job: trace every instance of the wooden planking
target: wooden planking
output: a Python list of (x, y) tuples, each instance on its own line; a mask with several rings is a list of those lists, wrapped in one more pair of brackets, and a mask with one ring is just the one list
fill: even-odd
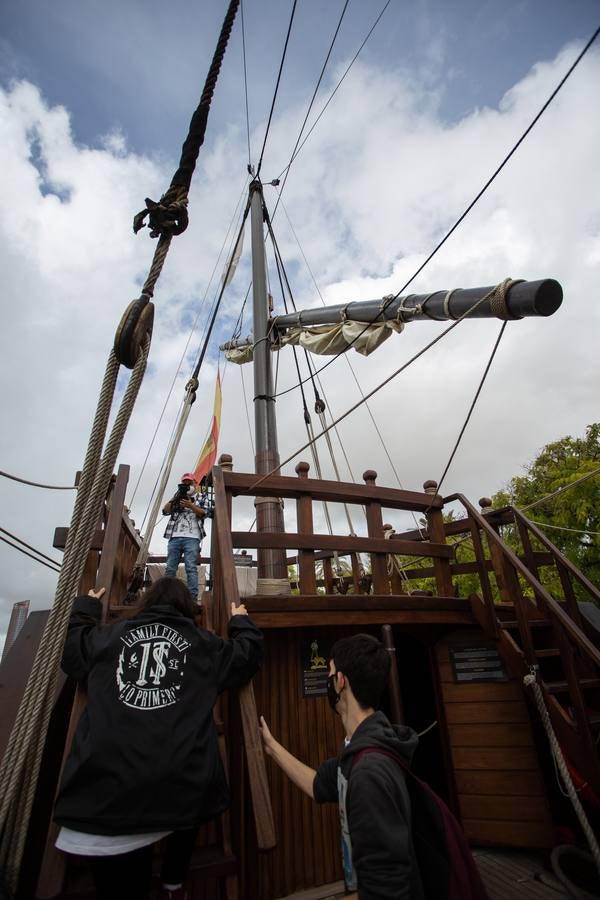
[[(545, 800), (537, 796), (486, 795), (486, 809), (490, 820), (519, 821), (536, 821), (545, 815)], [(471, 795), (462, 795), (460, 799), (460, 808), (463, 821), (476, 818), (481, 812), (481, 805), (478, 797)]]
[(444, 611), (443, 609), (422, 612), (406, 610), (373, 611), (369, 610), (351, 611), (350, 610), (301, 612), (288, 612), (282, 608), (281, 612), (263, 613), (251, 612), (253, 620), (261, 629), (316, 627), (328, 625), (371, 625), (396, 624), (429, 626), (434, 625), (467, 625), (473, 622), (471, 612)]
[(462, 747), (457, 747), (453, 745), (452, 754), (456, 771), (462, 769), (471, 771), (482, 770), (498, 770), (537, 771), (539, 766), (536, 751), (531, 747), (504, 747), (498, 748), (477, 746), (472, 748)]
[(529, 728), (529, 719), (527, 710), (521, 699), (517, 701), (499, 701), (492, 704), (485, 702), (455, 703), (448, 703), (445, 708), (446, 718), (448, 725), (458, 724), (487, 723), (485, 724), (526, 723)]
[[(278, 767), (267, 757), (267, 768), (278, 844), (274, 850), (258, 858), (258, 897), (283, 897), (305, 888), (337, 881), (341, 876), (338, 812), (335, 804), (317, 805), (286, 778)], [(264, 662), (254, 681), (257, 711), (264, 716), (274, 736), (299, 759), (315, 768), (328, 757), (336, 756), (344, 739), (340, 719), (332, 713), (325, 697), (304, 698), (302, 694), (301, 651), (303, 638), (314, 636), (314, 632), (280, 631), (267, 636)], [(331, 639), (343, 633), (336, 630)]]
[(488, 843), (494, 845), (500, 845), (524, 848), (532, 848), (551, 847), (554, 843), (554, 836), (552, 828), (541, 823), (529, 821), (493, 821), (484, 819), (463, 820), (463, 827), (468, 839), (474, 843), (479, 844)]
[(458, 684), (442, 681), (444, 701), (449, 704), (456, 702), (460, 703), (483, 702), (490, 703), (506, 701), (523, 701), (523, 692), (521, 687), (518, 683), (511, 681), (497, 683), (493, 682)]
[(548, 847), (553, 846), (554, 837), (549, 808), (520, 679), (501, 682), (455, 683), (453, 668), (450, 661), (450, 648), (471, 647), (497, 648), (496, 642), (487, 637), (480, 627), (453, 632), (437, 643), (435, 652), (462, 822), (469, 839), (477, 843), (492, 843), (511, 846)]
[(528, 771), (520, 772), (503, 770), (497, 771), (489, 770), (485, 771), (463, 770), (456, 770), (455, 775), (459, 798), (463, 795), (476, 795), (480, 801), (480, 809), (485, 809), (485, 804), (488, 796), (503, 794), (507, 796), (542, 796), (544, 789), (543, 780), (541, 774), (535, 771)]
[(537, 854), (527, 854), (522, 850), (517, 851), (499, 850), (487, 848), (482, 851), (475, 850), (474, 857), (490, 900), (559, 900), (568, 896), (567, 891), (548, 869), (548, 861), (545, 855)]
[(470, 613), (471, 608), (469, 600), (451, 597), (428, 597), (401, 595), (378, 594), (362, 595), (321, 594), (317, 596), (297, 595), (283, 598), (276, 596), (254, 596), (245, 598), (245, 604), (252, 614), (266, 612), (293, 611), (370, 610), (377, 611), (385, 609), (394, 610), (452, 610)]
[(481, 748), (488, 747), (534, 747), (529, 723), (515, 724), (498, 724), (494, 718), (494, 722), (482, 724), (474, 723), (448, 725), (448, 731), (453, 747), (477, 747)]

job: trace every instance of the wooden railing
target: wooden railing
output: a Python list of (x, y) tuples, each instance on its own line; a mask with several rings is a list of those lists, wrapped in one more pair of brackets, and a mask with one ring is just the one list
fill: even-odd
[[(584, 633), (571, 579), (576, 578), (594, 600), (600, 601), (600, 593), (519, 510), (510, 508), (510, 516), (504, 516), (504, 525), (512, 518), (523, 543), (522, 557), (507, 545), (488, 517), (483, 515), (461, 493), (445, 498), (445, 502), (459, 501), (466, 510), (478, 559), (483, 555), (482, 535), (486, 537), (493, 569), (502, 599), (513, 605), (515, 620), (502, 619), (489, 589), (488, 568), (481, 567), (482, 593), (472, 599), (473, 611), (488, 633), (498, 638), (502, 650), (514, 673), (524, 674), (533, 669), (537, 672), (551, 717), (561, 743), (577, 766), (596, 787), (600, 787), (600, 767), (594, 733), (600, 684), (600, 651)], [(530, 533), (545, 547), (544, 564), (556, 564), (564, 593), (564, 602), (559, 602), (542, 583), (539, 576), (540, 558), (532, 548)], [(562, 677), (558, 680), (544, 675), (544, 665), (553, 660), (562, 667)], [(546, 626), (553, 646), (540, 646), (535, 636)], [(512, 626), (518, 633), (518, 644), (513, 640), (509, 632)], [(531, 598), (525, 594), (523, 584), (531, 591)]]

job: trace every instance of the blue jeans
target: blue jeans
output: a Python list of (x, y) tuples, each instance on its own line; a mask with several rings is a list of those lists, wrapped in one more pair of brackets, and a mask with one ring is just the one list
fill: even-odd
[(176, 576), (178, 566), (182, 556), (184, 561), (188, 588), (194, 599), (198, 598), (198, 572), (197, 568), (200, 545), (199, 539), (190, 537), (173, 537), (168, 541), (166, 571), (164, 575), (171, 576)]

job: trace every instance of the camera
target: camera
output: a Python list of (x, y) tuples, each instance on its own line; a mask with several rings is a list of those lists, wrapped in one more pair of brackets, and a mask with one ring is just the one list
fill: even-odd
[(185, 482), (178, 484), (177, 491), (171, 502), (173, 512), (181, 511), (181, 501), (187, 498), (192, 486), (190, 483)]

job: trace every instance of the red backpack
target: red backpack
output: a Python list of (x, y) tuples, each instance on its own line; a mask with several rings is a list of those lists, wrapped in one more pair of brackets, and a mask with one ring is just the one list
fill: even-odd
[(390, 757), (401, 767), (406, 777), (406, 783), (411, 805), (412, 839), (425, 896), (429, 900), (489, 900), (463, 831), (456, 818), (444, 802), (429, 786), (414, 775), (403, 760), (397, 754), (378, 748), (365, 748), (355, 755), (353, 766), (366, 754), (377, 753)]

